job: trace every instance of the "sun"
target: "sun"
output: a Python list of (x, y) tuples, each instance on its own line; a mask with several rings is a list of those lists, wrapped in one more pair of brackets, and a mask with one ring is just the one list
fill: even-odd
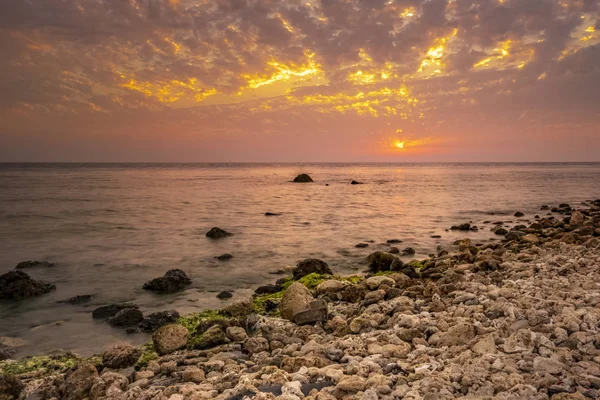
[(404, 143), (403, 141), (396, 141), (395, 144), (396, 147), (400, 149), (403, 149), (405, 144)]

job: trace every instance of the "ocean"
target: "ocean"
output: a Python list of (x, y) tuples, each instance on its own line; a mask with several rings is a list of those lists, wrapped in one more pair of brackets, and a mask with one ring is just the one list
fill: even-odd
[[(108, 303), (126, 301), (137, 303), (144, 313), (173, 309), (185, 314), (223, 306), (251, 295), (254, 288), (280, 278), (272, 273), (289, 267), (306, 258), (324, 259), (336, 274), (351, 274), (365, 270), (365, 257), (371, 252), (388, 248), (384, 243), (391, 238), (403, 240), (397, 247), (413, 247), (417, 253), (403, 259), (421, 258), (460, 238), (469, 237), (480, 244), (501, 239), (489, 231), (494, 221), (510, 221), (507, 225), (532, 222), (543, 204), (554, 205), (566, 202), (576, 207), (586, 200), (600, 198), (600, 163), (524, 164), (0, 164), (0, 275), (24, 260), (52, 261), (55, 267), (37, 267), (25, 270), (31, 277), (56, 284), (56, 291), (31, 299), (0, 302), (0, 336), (16, 336), (26, 341), (17, 357), (60, 349), (91, 355), (122, 339), (139, 344), (149, 339), (145, 334), (130, 334), (91, 318), (91, 310)], [(173, 268), (183, 269), (194, 283), (181, 293), (161, 295), (142, 290), (143, 283)], [(209, 240), (204, 234), (215, 225), (235, 234), (220, 240)], [(76, 295), (93, 295), (91, 302), (81, 305), (57, 303)], [(476, 232), (449, 231), (450, 226), (469, 221), (481, 228)], [(310, 173), (315, 183), (302, 184), (290, 182), (298, 173)], [(233, 298), (220, 301), (215, 295), (222, 290), (233, 291)], [(215, 257), (226, 252), (234, 255), (230, 261), (219, 261)], [(372, 241), (367, 248), (355, 248), (356, 243)], [(521, 219), (512, 216), (517, 210), (526, 214)], [(361, 181), (362, 185), (350, 185), (351, 180)], [(265, 216), (266, 211), (281, 215)]]

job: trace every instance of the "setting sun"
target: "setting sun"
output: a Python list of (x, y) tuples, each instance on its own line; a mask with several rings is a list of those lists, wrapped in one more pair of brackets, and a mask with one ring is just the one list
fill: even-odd
[(403, 149), (405, 144), (404, 143), (403, 141), (396, 141), (395, 146), (400, 149)]

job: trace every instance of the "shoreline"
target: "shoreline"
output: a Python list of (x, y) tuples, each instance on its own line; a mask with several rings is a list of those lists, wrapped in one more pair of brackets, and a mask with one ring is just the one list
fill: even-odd
[[(296, 278), (284, 278), (264, 290), (272, 291), (224, 308), (181, 317), (172, 329), (161, 338), (154, 334), (154, 345), (110, 347), (104, 354), (84, 359), (69, 353), (1, 362), (0, 390), (8, 388), (23, 395), (43, 394), (41, 398), (163, 398), (167, 399), (238, 398), (332, 399), (455, 398), (468, 395), (498, 399), (526, 398), (539, 399), (597, 398), (600, 394), (600, 238), (600, 201), (594, 201), (579, 212), (567, 207), (556, 208), (552, 219), (541, 217), (529, 226), (516, 226), (507, 231), (502, 242), (476, 246), (467, 238), (427, 259), (403, 263), (393, 254), (385, 252), (368, 257), (369, 274), (352, 277), (335, 277), (313, 262)], [(286, 307), (297, 310), (287, 316), (293, 320), (300, 312), (315, 311), (310, 323), (300, 325), (284, 319)], [(327, 309), (324, 319), (318, 311), (325, 301)], [(313, 299), (322, 302), (312, 307)]]

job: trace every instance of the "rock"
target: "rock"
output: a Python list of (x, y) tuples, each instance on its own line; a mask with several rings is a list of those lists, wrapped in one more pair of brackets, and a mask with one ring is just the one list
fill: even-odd
[(265, 216), (279, 216), (282, 214), (278, 213), (267, 212), (266, 211)]
[(126, 327), (139, 324), (144, 319), (143, 314), (139, 309), (135, 308), (125, 308), (120, 311), (112, 317), (107, 320), (110, 325), (121, 327)]
[(17, 271), (10, 271), (0, 276), (0, 299), (18, 299), (37, 296), (44, 294), (56, 289), (55, 285), (32, 279), (25, 273), (19, 270)]
[(314, 300), (312, 295), (308, 289), (302, 283), (295, 282), (285, 290), (279, 306), (281, 315), (281, 317), (290, 321), (294, 321), (294, 317), (298, 313), (309, 309), (312, 301)]
[(83, 304), (89, 302), (93, 296), (91, 295), (78, 295), (65, 300), (60, 301), (57, 303), (66, 303), (70, 304), (75, 305)]
[(254, 313), (254, 305), (250, 299), (243, 300), (237, 301), (224, 307), (223, 310), (226, 313), (230, 315), (234, 318), (244, 318), (249, 315)]
[(18, 378), (13, 375), (3, 374), (5, 373), (0, 373), (0, 399), (3, 400), (17, 399), (21, 393), (24, 386)]
[(233, 295), (231, 292), (227, 291), (223, 291), (218, 294), (217, 295), (216, 297), (222, 300), (228, 299), (234, 296)]
[(415, 254), (415, 250), (414, 249), (410, 247), (406, 247), (406, 248), (402, 250), (402, 254), (405, 255), (411, 255)]
[(123, 342), (112, 346), (105, 351), (102, 356), (102, 362), (105, 367), (113, 369), (120, 369), (127, 368), (134, 365), (142, 354), (142, 350), (127, 343)]
[(471, 227), (470, 223), (461, 223), (463, 224), (456, 225), (451, 227), (450, 229), (452, 230), (469, 231)]
[(95, 319), (106, 319), (114, 316), (120, 311), (124, 309), (133, 308), (140, 308), (137, 305), (129, 303), (116, 303), (100, 307), (96, 309), (92, 312), (92, 317)]
[(0, 343), (0, 361), (11, 359), (18, 351), (17, 349), (11, 346), (7, 345), (3, 343)]
[(311, 302), (308, 310), (300, 311), (294, 315), (294, 322), (299, 325), (313, 324), (317, 322), (326, 322), (328, 318), (328, 310), (327, 303), (324, 299), (320, 299)]
[(525, 243), (534, 244), (538, 244), (539, 242), (539, 237), (534, 234), (527, 234), (525, 235), (520, 237), (521, 242)]
[(324, 274), (331, 275), (333, 274), (327, 263), (321, 260), (317, 259), (305, 259), (297, 264), (293, 271), (293, 279), (297, 280), (303, 277), (312, 273)]
[(231, 259), (234, 257), (230, 254), (227, 253), (214, 257), (220, 261), (226, 261)]
[(103, 372), (101, 376), (94, 379), (90, 392), (90, 400), (106, 400), (105, 396), (110, 397), (111, 393), (125, 391), (130, 381), (125, 376), (115, 372), (107, 371), (108, 372)]
[(138, 325), (139, 330), (143, 332), (153, 332), (159, 328), (165, 325), (169, 324), (174, 323), (180, 318), (180, 314), (174, 310), (167, 310), (169, 311), (164, 311), (153, 313), (145, 317), (143, 321)]
[(302, 173), (304, 174), (300, 174), (294, 178), (293, 182), (298, 183), (308, 183), (313, 182), (313, 180), (308, 174)]
[(389, 253), (378, 251), (371, 254), (366, 258), (369, 264), (369, 271), (374, 272), (385, 271), (389, 271), (393, 263), (399, 261), (399, 258)]
[(396, 239), (390, 239), (385, 242), (390, 245), (393, 244), (397, 244), (402, 243), (402, 240)]
[(206, 233), (206, 237), (213, 239), (218, 239), (233, 236), (233, 234), (218, 227), (213, 227)]
[(542, 374), (546, 373), (554, 375), (558, 375), (562, 373), (564, 366), (561, 362), (550, 359), (551, 358), (536, 357), (533, 361), (533, 367), (534, 371)]
[(355, 245), (355, 248), (365, 248), (369, 247), (369, 244), (367, 243), (359, 243)]
[(233, 342), (244, 342), (248, 337), (246, 332), (244, 328), (235, 326), (231, 326), (226, 329), (226, 334), (229, 339)]
[(352, 180), (351, 183), (353, 185), (364, 184), (361, 182), (359, 182), (355, 180)]
[(570, 226), (577, 227), (582, 226), (585, 220), (585, 216), (579, 211), (574, 211), (571, 215), (569, 223)]
[(514, 216), (517, 217), (523, 217), (524, 215), (525, 214), (519, 211), (518, 211), (514, 213)]
[(194, 342), (194, 348), (202, 350), (225, 344), (228, 342), (225, 332), (218, 326), (216, 325), (211, 327), (205, 332), (201, 336), (201, 337)]
[(159, 355), (169, 354), (175, 351), (186, 347), (187, 342), (189, 335), (189, 331), (181, 325), (177, 324), (170, 324), (161, 327), (157, 330), (156, 330), (152, 336), (152, 340), (156, 351)]
[(445, 333), (441, 337), (439, 343), (442, 346), (454, 346), (463, 345), (467, 343), (473, 339), (476, 335), (475, 327), (473, 325), (465, 323), (461, 323), (453, 326)]
[(485, 354), (493, 354), (497, 352), (495, 341), (492, 334), (486, 336), (471, 347), (471, 350), (475, 353), (484, 355)]
[(336, 387), (340, 390), (346, 392), (350, 392), (355, 393), (361, 391), (365, 391), (366, 383), (365, 379), (359, 376), (349, 376), (341, 379), (338, 383)]
[(366, 286), (371, 290), (375, 290), (377, 289), (382, 285), (386, 285), (390, 287), (394, 287), (395, 286), (395, 282), (392, 278), (385, 276), (374, 276), (367, 278), (365, 281)]
[(205, 379), (205, 374), (203, 370), (197, 367), (193, 366), (192, 366), (183, 371), (182, 376), (183, 381), (186, 382), (191, 382), (197, 384), (198, 384), (202, 383)]
[(508, 230), (502, 227), (495, 227), (497, 228), (493, 228), (492, 231), (494, 233), (497, 235), (506, 235), (508, 232)]
[(276, 285), (269, 284), (269, 285), (260, 286), (255, 290), (255, 294), (260, 295), (277, 293), (284, 289), (281, 285), (274, 284)]
[(82, 364), (74, 371), (67, 376), (65, 381), (61, 388), (64, 400), (79, 400), (87, 398), (89, 395), (90, 391), (95, 379), (99, 376), (95, 366), (91, 364)]
[(257, 354), (269, 350), (269, 343), (266, 338), (260, 336), (256, 336), (251, 338), (246, 341), (244, 345), (244, 349), (251, 354)]
[(318, 295), (338, 293), (345, 289), (349, 284), (348, 282), (336, 280), (337, 279), (327, 280), (322, 282), (317, 286), (316, 291)]
[(388, 253), (393, 254), (398, 254), (400, 253), (400, 249), (396, 247), (391, 247), (388, 249)]
[(20, 269), (36, 267), (52, 267), (56, 264), (46, 261), (27, 260), (29, 261), (25, 261), (18, 263), (15, 267), (15, 269)]
[(520, 329), (505, 340), (504, 346), (504, 352), (509, 354), (521, 352), (531, 351), (533, 348), (534, 334), (527, 329)]
[(155, 291), (161, 293), (169, 293), (178, 291), (182, 290), (187, 286), (191, 284), (191, 281), (184, 271), (177, 269), (172, 269), (167, 271), (163, 277), (156, 278), (148, 282), (143, 285), (143, 289), (148, 290)]

